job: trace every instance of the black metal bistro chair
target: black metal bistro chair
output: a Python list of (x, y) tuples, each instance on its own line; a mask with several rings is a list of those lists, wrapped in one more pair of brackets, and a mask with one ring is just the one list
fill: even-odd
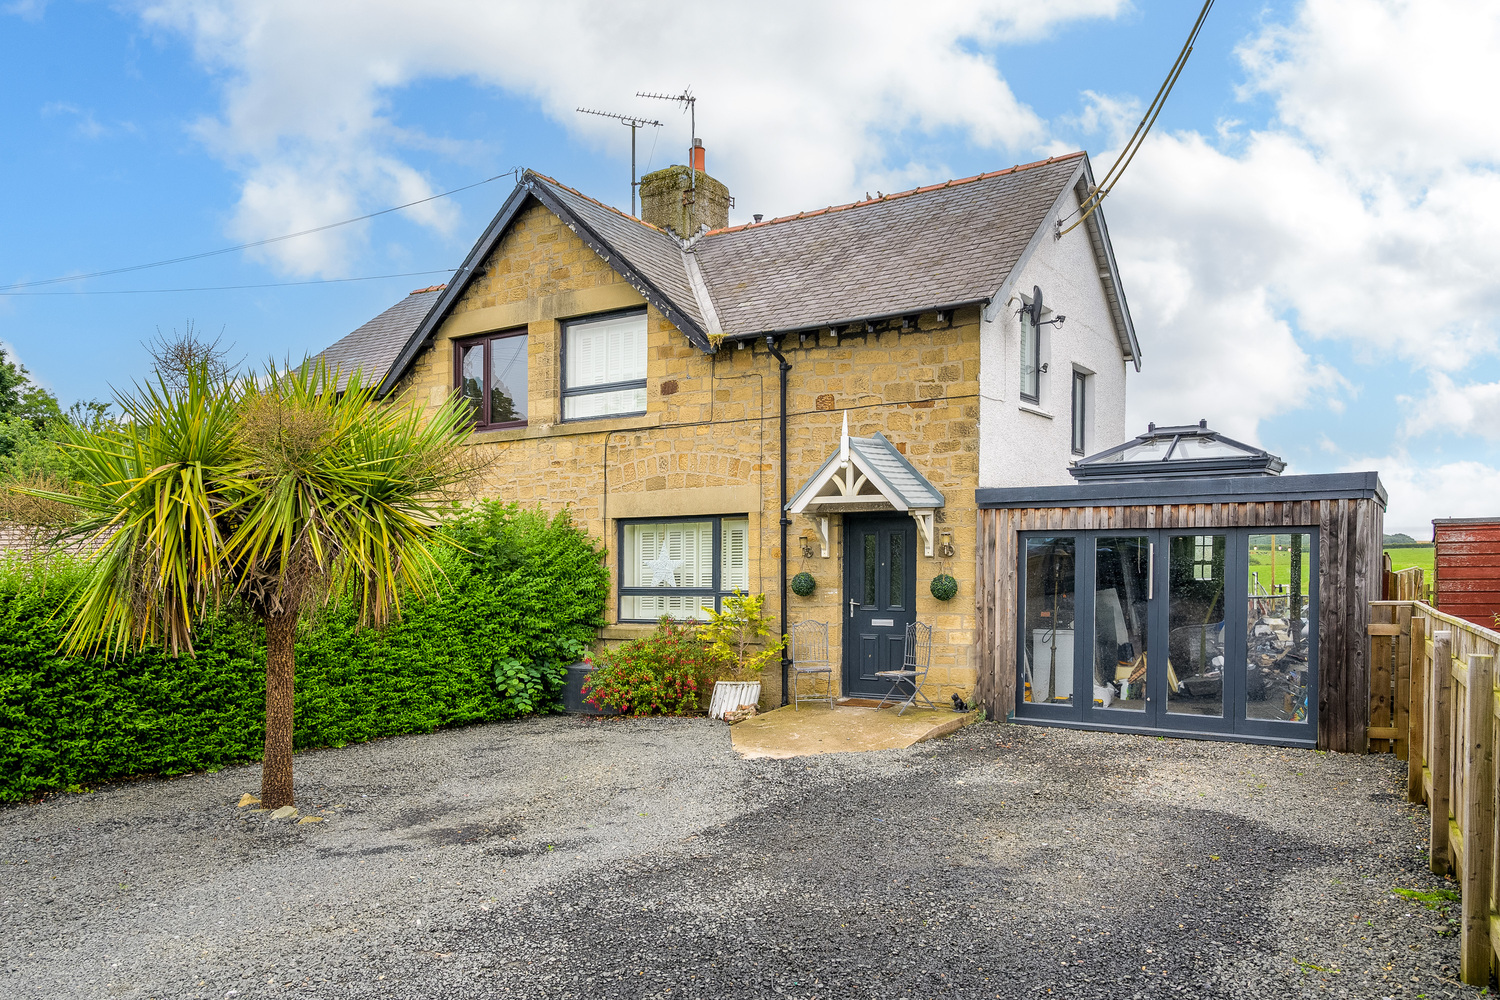
[(911, 691), (898, 710), (898, 717), (908, 707), (912, 707), (919, 698), (934, 710), (939, 707), (921, 692), (921, 684), (925, 682), (930, 663), (932, 627), (920, 621), (907, 625), (904, 648), (903, 667), (899, 670), (876, 671), (876, 676), (891, 681), (892, 686), (876, 709), (882, 708), (899, 690), (903, 684), (911, 684)]
[[(831, 707), (833, 703), (832, 688), (832, 664), (829, 656), (828, 627), (826, 622), (804, 621), (793, 624), (790, 631), (791, 665), (794, 712), (802, 700), (813, 702), (825, 702)], [(819, 674), (826, 675), (826, 693), (822, 695), (814, 693), (804, 697), (801, 693), (800, 681), (805, 675), (813, 680), (813, 691), (816, 692), (816, 679)]]

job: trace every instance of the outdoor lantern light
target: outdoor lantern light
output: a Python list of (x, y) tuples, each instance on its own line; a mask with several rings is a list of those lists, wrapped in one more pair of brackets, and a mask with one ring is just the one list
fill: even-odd
[(952, 541), (952, 535), (951, 531), (942, 531), (940, 534), (939, 554), (943, 557), (950, 558), (955, 555), (955, 548)]
[(805, 533), (800, 538), (801, 551), (804, 558), (811, 558), (814, 553), (811, 539), (809, 535)]

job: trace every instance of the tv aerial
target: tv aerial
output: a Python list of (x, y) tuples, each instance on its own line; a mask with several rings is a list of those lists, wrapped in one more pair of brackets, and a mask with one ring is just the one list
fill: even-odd
[(688, 157), (691, 190), (695, 195), (696, 187), (696, 170), (691, 166), (693, 162), (693, 150), (698, 146), (698, 138), (696, 134), (695, 112), (696, 96), (692, 94), (690, 85), (680, 94), (668, 94), (644, 92), (637, 92), (636, 96), (640, 97), (670, 101), (681, 104), (690, 115), (690, 125), (691, 139)]
[(575, 111), (617, 120), (631, 128), (631, 215), (636, 216), (636, 198), (638, 183), (636, 176), (636, 130), (641, 127), (662, 127), (662, 122), (637, 116), (626, 115), (579, 107)]

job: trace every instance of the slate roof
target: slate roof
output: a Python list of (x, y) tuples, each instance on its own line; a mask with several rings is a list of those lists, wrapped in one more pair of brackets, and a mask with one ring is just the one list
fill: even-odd
[[(384, 369), (380, 393), (389, 392), (428, 343), (518, 213), (537, 202), (551, 210), (703, 351), (711, 351), (713, 338), (744, 339), (988, 302), (1044, 231), (1051, 209), (1068, 189), (1092, 184), (1086, 155), (1081, 152), (869, 200), (693, 235), (687, 242), (542, 175), (527, 171), (445, 289), (412, 295), (326, 350), (323, 355), (347, 368)], [(1139, 355), (1100, 213), (1093, 215), (1089, 227), (1109, 295), (1124, 355), (1138, 362)]]
[[(885, 436), (877, 432), (872, 438), (848, 437), (849, 448), (872, 474), (871, 482), (887, 499), (900, 502), (892, 505), (911, 510), (942, 508), (945, 503), (944, 495), (912, 465)], [(804, 495), (817, 488), (824, 480), (823, 474), (830, 466), (841, 462), (841, 448), (836, 448), (827, 460), (787, 504), (785, 510), (800, 511)]]
[(874, 200), (706, 234), (695, 249), (725, 332), (731, 336), (790, 330), (977, 302), (994, 294), (1016, 263), (1079, 166), (1082, 152), (1025, 167), (1018, 167)]
[(339, 369), (339, 390), (345, 389), (354, 370), (362, 370), (362, 380), (367, 383), (386, 375), (401, 348), (438, 299), (445, 286), (439, 285), (416, 290), (366, 323), (328, 347), (312, 360), (324, 359), (330, 369)]

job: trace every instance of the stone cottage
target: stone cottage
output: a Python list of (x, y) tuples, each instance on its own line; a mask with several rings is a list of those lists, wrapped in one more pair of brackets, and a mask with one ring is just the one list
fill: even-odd
[[(1140, 356), (1102, 212), (1060, 236), (1094, 181), (1084, 152), (848, 204), (729, 226), (729, 191), (704, 171), (700, 146), (693, 167), (673, 167), (642, 178), (642, 218), (632, 217), (542, 175), (527, 171), (447, 285), (418, 290), (322, 352), (329, 365), (380, 379), (380, 394), (430, 408), (458, 391), (473, 409), (472, 447), (488, 452), (487, 495), (572, 512), (581, 525), (606, 540), (614, 586), (605, 641), (643, 635), (660, 615), (697, 616), (737, 589), (767, 594), (766, 607), (786, 620), (828, 622), (838, 694), (878, 698), (888, 689), (873, 673), (897, 665), (906, 623), (919, 619), (934, 627), (928, 696), (971, 695), (976, 681), (976, 489), (1067, 483), (1070, 461), (1124, 440), (1125, 378)], [(764, 676), (766, 702), (784, 703), (784, 669)], [(946, 601), (933, 596), (931, 582), (944, 573), (957, 579), (957, 594)], [(791, 594), (786, 583), (801, 571), (817, 581), (809, 597)]]

